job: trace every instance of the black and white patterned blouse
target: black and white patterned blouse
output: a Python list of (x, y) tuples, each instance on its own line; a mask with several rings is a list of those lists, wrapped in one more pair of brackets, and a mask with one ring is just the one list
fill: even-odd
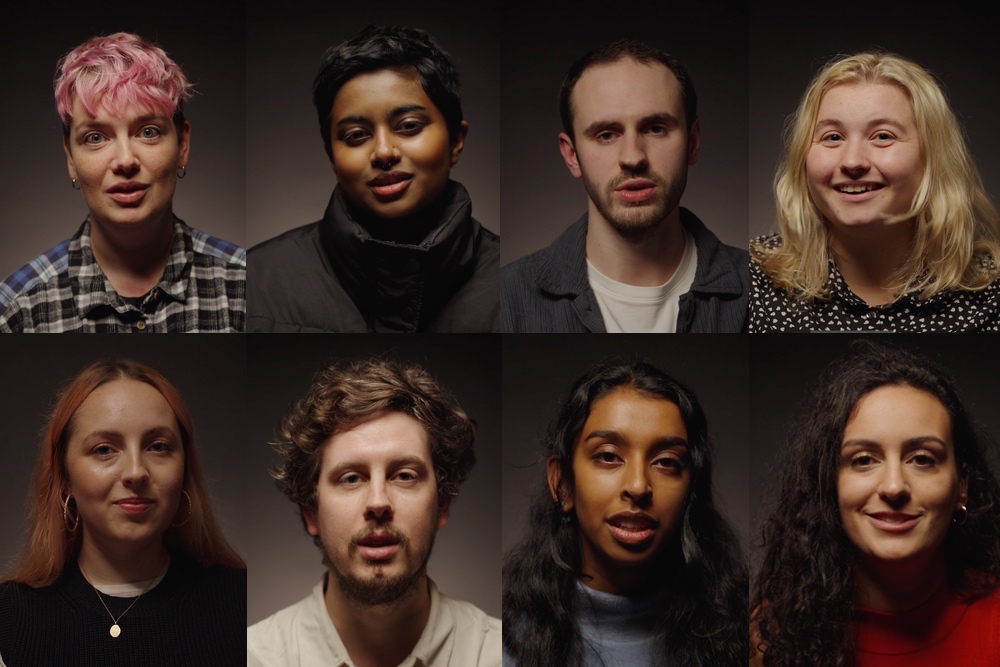
[[(891, 332), (969, 332), (1000, 331), (1000, 279), (980, 291), (946, 291), (924, 300), (906, 294), (891, 304), (870, 306), (852, 292), (846, 283), (832, 258), (829, 262), (828, 299), (801, 300), (776, 286), (753, 257), (751, 252), (750, 333), (820, 331)], [(776, 247), (781, 244), (781, 236), (777, 234), (756, 238), (750, 247)]]

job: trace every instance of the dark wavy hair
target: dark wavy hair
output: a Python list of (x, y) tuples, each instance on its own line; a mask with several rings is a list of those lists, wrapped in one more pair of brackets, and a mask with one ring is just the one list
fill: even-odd
[[(662, 660), (674, 665), (723, 667), (746, 664), (748, 646), (747, 597), (748, 571), (736, 535), (714, 506), (712, 490), (712, 455), (705, 414), (692, 391), (650, 363), (609, 360), (594, 367), (576, 380), (545, 440), (545, 454), (559, 459), (563, 481), (573, 488), (572, 448), (596, 400), (617, 388), (626, 388), (671, 402), (679, 408), (686, 428), (692, 472), (678, 547), (662, 552), (664, 590), (669, 592), (656, 624), (656, 635), (662, 639)], [(543, 484), (533, 501), (526, 538), (506, 555), (503, 567), (503, 644), (519, 667), (568, 666), (582, 665), (582, 640), (576, 624), (576, 596), (581, 562), (577, 523), (564, 521), (561, 505), (552, 501), (548, 488)]]
[(314, 511), (317, 507), (317, 486), (325, 445), (332, 435), (350, 430), (387, 412), (398, 412), (411, 416), (422, 424), (427, 431), (436, 480), (439, 507), (456, 495), (475, 463), (475, 423), (458, 404), (427, 371), (417, 365), (376, 358), (369, 358), (329, 364), (317, 373), (309, 391), (292, 406), (282, 420), (279, 440), (275, 445), (283, 460), (271, 473), (282, 492), (298, 506)]
[(321, 68), (314, 81), (314, 101), (326, 152), (332, 159), (332, 146), (331, 113), (335, 98), (342, 86), (355, 76), (385, 69), (413, 69), (418, 74), (422, 88), (444, 117), (448, 129), (450, 141), (453, 145), (459, 136), (463, 115), (460, 96), (461, 85), (458, 72), (449, 55), (424, 31), (414, 28), (369, 26), (350, 39), (329, 49), (323, 56)]
[(861, 340), (853, 342), (848, 355), (826, 367), (814, 392), (790, 426), (779, 461), (778, 489), (762, 527), (763, 562), (753, 587), (752, 605), (757, 647), (768, 667), (799, 665), (842, 667), (854, 664), (853, 632), (855, 580), (855, 549), (843, 529), (838, 502), (837, 487), (843, 432), (859, 400), (873, 390), (886, 385), (910, 386), (933, 395), (950, 415), (956, 462), (962, 479), (968, 479), (968, 519), (963, 525), (951, 524), (944, 545), (950, 586), (970, 601), (991, 593), (1000, 582), (1000, 488), (985, 455), (990, 441), (966, 409), (949, 374), (926, 358), (885, 344)]

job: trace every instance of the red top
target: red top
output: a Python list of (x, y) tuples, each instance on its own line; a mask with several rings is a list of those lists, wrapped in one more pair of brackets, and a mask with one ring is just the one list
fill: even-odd
[(1000, 586), (986, 597), (969, 604), (945, 586), (929, 600), (913, 610), (901, 613), (884, 613), (861, 609), (857, 609), (856, 642), (856, 667), (1000, 667)]

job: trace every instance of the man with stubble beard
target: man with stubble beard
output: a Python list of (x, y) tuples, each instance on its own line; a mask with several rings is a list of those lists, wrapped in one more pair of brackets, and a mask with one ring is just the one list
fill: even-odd
[(300, 508), (303, 524), (322, 551), (328, 572), (308, 597), (247, 629), (248, 666), (276, 667), (350, 666), (499, 667), (501, 663), (501, 622), (471, 604), (446, 597), (427, 576), (427, 566), (436, 532), (447, 524), (451, 502), (473, 466), (475, 429), (472, 420), (426, 371), (417, 366), (375, 359), (328, 365), (318, 373), (309, 392), (291, 408), (282, 423), (279, 444), (282, 461), (273, 474), (283, 492)]
[(560, 91), (560, 110), (564, 131), (559, 136), (560, 151), (572, 177), (582, 178), (588, 197), (588, 212), (546, 248), (511, 263), (501, 271), (501, 323), (503, 332), (742, 332), (748, 327), (748, 252), (724, 245), (692, 212), (678, 206), (686, 185), (688, 167), (696, 163), (700, 145), (697, 97), (688, 71), (676, 58), (635, 40), (620, 40), (592, 51), (571, 66)]

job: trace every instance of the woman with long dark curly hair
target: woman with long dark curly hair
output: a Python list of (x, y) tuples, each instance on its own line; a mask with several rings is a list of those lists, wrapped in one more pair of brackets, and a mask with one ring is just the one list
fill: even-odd
[(704, 413), (692, 391), (649, 363), (602, 362), (576, 380), (544, 444), (547, 457), (546, 483), (534, 499), (526, 538), (506, 555), (503, 570), (503, 623), (504, 665), (509, 667), (650, 665), (723, 666), (745, 664), (747, 657), (747, 568), (734, 533), (713, 505), (711, 448)]
[(763, 527), (763, 563), (752, 596), (752, 664), (780, 667), (789, 665), (874, 667), (958, 665), (969, 667), (1000, 665), (1000, 488), (985, 456), (988, 440), (966, 409), (949, 375), (927, 359), (908, 351), (865, 341), (854, 344), (849, 355), (826, 368), (812, 397), (793, 425), (781, 457), (780, 489)]

